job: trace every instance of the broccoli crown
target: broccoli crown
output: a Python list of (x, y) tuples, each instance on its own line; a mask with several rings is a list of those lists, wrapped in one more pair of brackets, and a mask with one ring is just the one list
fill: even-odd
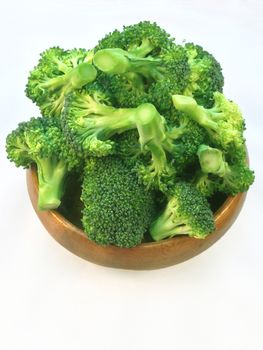
[(219, 187), (219, 191), (233, 195), (233, 196), (239, 193), (239, 192), (243, 192), (247, 191), (254, 181), (255, 177), (254, 175), (254, 171), (250, 170), (248, 167), (243, 164), (234, 164), (236, 165), (229, 166), (224, 176), (223, 175), (223, 180), (220, 184)]
[(188, 43), (184, 45), (188, 55), (188, 61), (190, 68), (191, 72), (189, 77), (188, 84), (184, 92), (185, 95), (192, 96), (196, 99), (199, 104), (204, 106), (208, 108), (213, 105), (213, 93), (217, 91), (221, 93), (223, 88), (224, 82), (224, 78), (222, 72), (221, 66), (216, 60), (213, 55), (204, 50), (201, 46), (192, 43)]
[(179, 115), (177, 121), (173, 121), (175, 126), (170, 126), (167, 131), (166, 135), (167, 139), (165, 145), (167, 150), (172, 154), (174, 166), (176, 167), (178, 173), (182, 173), (185, 171), (185, 167), (193, 163), (197, 160), (197, 151), (200, 144), (204, 143), (207, 138), (205, 130), (194, 121), (191, 120), (184, 115)]
[(26, 168), (30, 167), (33, 163), (37, 163), (39, 159), (49, 158), (55, 156), (56, 158), (65, 160), (69, 170), (75, 167), (79, 164), (79, 157), (76, 157), (76, 153), (68, 145), (59, 123), (56, 119), (50, 118), (32, 118), (26, 122), (19, 123), (18, 127), (7, 136), (6, 143), (6, 149), (9, 160), (14, 162), (17, 166), (21, 166)]
[(58, 120), (53, 118), (32, 118), (27, 122), (20, 123), (17, 128), (8, 135), (6, 141), (6, 149), (9, 160), (14, 162), (17, 166), (21, 166), (27, 168), (36, 163), (39, 183), (39, 199), (38, 203), (39, 209), (53, 209), (59, 207), (62, 196), (67, 173), (72, 169), (81, 166), (81, 161), (79, 157), (68, 145), (60, 127)]
[(86, 84), (95, 80), (97, 72), (95, 68), (90, 63), (92, 53), (83, 49), (64, 50), (58, 47), (54, 47), (43, 52), (37, 66), (30, 73), (26, 89), (26, 95), (39, 106), (43, 115), (59, 117), (63, 108), (65, 97), (68, 93), (76, 89), (79, 89)]
[(207, 132), (210, 138), (211, 143), (232, 154), (241, 149), (243, 150), (245, 141), (243, 136), (244, 126), (244, 120), (238, 106), (233, 102), (225, 98), (225, 96), (219, 92), (214, 92), (214, 103), (213, 108), (207, 109), (197, 104), (196, 100), (191, 97), (180, 95), (173, 95), (173, 101), (174, 105), (178, 110), (183, 112), (190, 118), (202, 126)]
[(150, 231), (152, 238), (156, 241), (173, 237), (177, 235), (188, 235), (191, 237), (200, 238), (204, 238), (215, 229), (213, 215), (209, 205), (205, 197), (189, 183), (183, 182), (178, 182), (171, 191), (166, 208), (162, 214), (156, 219), (151, 226)]
[(81, 199), (84, 205), (83, 214), (83, 226), (85, 231), (90, 239), (101, 245), (109, 245), (111, 244), (127, 248), (135, 246), (141, 242), (144, 234), (148, 229), (153, 216), (155, 212), (154, 193), (146, 190), (138, 181), (130, 166), (126, 162), (119, 158), (110, 156), (103, 158), (91, 158), (87, 160), (87, 164), (85, 168)]
[(115, 146), (114, 150), (114, 154), (127, 158), (132, 157), (136, 157), (140, 155), (141, 151), (141, 149), (139, 141), (139, 135), (137, 130), (133, 129), (122, 133), (121, 134), (117, 134), (112, 137)]
[[(198, 150), (198, 155), (201, 168), (203, 175), (200, 176), (197, 181), (197, 187), (200, 188), (203, 193), (209, 192), (209, 188), (214, 188), (214, 193), (216, 189), (217, 190), (228, 194), (235, 195), (240, 192), (244, 192), (248, 190), (249, 186), (254, 182), (254, 172), (250, 170), (244, 162), (240, 163), (240, 162), (230, 165), (225, 159), (224, 155), (222, 151), (211, 147), (206, 145), (201, 145)], [(207, 190), (202, 184), (202, 178), (207, 177), (206, 185), (207, 183)], [(209, 180), (208, 174), (214, 175), (214, 179)]]
[(67, 96), (61, 119), (63, 130), (69, 141), (75, 150), (86, 156), (105, 156), (113, 152), (114, 143), (107, 139), (117, 132), (118, 122), (121, 123), (119, 118), (121, 114), (118, 115), (114, 114), (115, 108), (110, 105), (111, 103), (109, 97), (103, 93), (99, 86), (95, 83), (89, 84), (79, 92), (73, 92)]
[(103, 84), (107, 86), (108, 90), (115, 96), (118, 107), (135, 107), (142, 103), (149, 102), (154, 104), (160, 112), (168, 111), (172, 104), (170, 94), (181, 93), (186, 89), (189, 78), (190, 71), (187, 52), (183, 47), (174, 43), (174, 39), (156, 24), (145, 21), (131, 26), (125, 27), (122, 32), (114, 31), (101, 40), (95, 50), (94, 62), (97, 67), (105, 73), (101, 77)]
[(156, 23), (152, 23), (148, 21), (143, 21), (133, 25), (123, 27), (123, 31), (116, 30), (111, 33), (107, 34), (99, 43), (95, 48), (95, 52), (102, 49), (111, 48), (120, 48), (128, 51), (135, 54), (138, 57), (144, 57), (151, 53), (151, 54), (155, 54), (159, 52), (163, 47), (168, 47), (173, 44), (173, 40), (174, 41), (166, 31), (158, 26)]
[[(168, 49), (162, 49), (157, 56), (139, 57), (132, 53), (119, 48), (109, 48), (97, 51), (94, 57), (94, 63), (98, 69), (110, 75), (108, 79), (108, 87), (113, 90), (110, 92), (115, 95), (120, 106), (124, 105), (129, 107), (146, 101), (154, 104), (161, 112), (169, 110), (172, 105), (171, 98), (171, 94), (182, 93), (185, 88), (189, 73), (189, 69), (186, 52), (183, 47), (175, 44)], [(112, 75), (118, 75), (114, 79)]]

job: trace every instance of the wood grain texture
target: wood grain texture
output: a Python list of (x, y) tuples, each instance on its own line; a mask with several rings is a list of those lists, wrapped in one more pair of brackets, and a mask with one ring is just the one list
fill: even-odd
[(98, 245), (87, 238), (83, 231), (72, 224), (55, 210), (45, 211), (41, 211), (37, 210), (38, 180), (34, 168), (27, 170), (27, 185), (30, 198), (35, 211), (42, 223), (53, 238), (68, 250), (82, 258), (97, 264), (109, 267), (138, 270), (146, 270), (162, 268), (180, 263), (199, 254), (208, 248), (223, 236), (236, 219), (243, 205), (247, 193), (241, 193), (233, 197), (229, 197), (215, 214), (215, 218), (216, 230), (205, 239), (197, 239), (186, 236), (181, 236), (157, 242), (144, 243), (134, 248), (121, 248), (113, 246), (103, 247)]

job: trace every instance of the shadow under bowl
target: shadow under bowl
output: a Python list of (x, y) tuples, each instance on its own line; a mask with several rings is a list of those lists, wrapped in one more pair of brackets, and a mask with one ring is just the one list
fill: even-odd
[(34, 168), (27, 170), (27, 185), (30, 198), (35, 211), (44, 226), (53, 238), (68, 250), (80, 257), (94, 263), (109, 267), (138, 270), (148, 270), (162, 268), (177, 264), (189, 259), (199, 254), (208, 248), (224, 235), (236, 219), (240, 212), (246, 197), (246, 193), (240, 193), (233, 197), (229, 196), (214, 214), (215, 220), (216, 230), (204, 239), (197, 239), (186, 236), (180, 236), (157, 242), (146, 242), (132, 248), (122, 248), (114, 246), (99, 246), (88, 238), (82, 230), (70, 222), (61, 214), (57, 210), (41, 211), (37, 210), (38, 186), (38, 181), (36, 172)]

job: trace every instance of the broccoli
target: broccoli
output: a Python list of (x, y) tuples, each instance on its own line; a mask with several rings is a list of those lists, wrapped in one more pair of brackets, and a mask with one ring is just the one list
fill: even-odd
[[(109, 33), (91, 50), (81, 49), (65, 50), (58, 47), (53, 47), (43, 52), (37, 65), (30, 73), (25, 93), (40, 109), (42, 117), (32, 119), (19, 125), (7, 138), (6, 147), (8, 158), (17, 165), (25, 168), (36, 167), (39, 184), (38, 208), (42, 210), (58, 208), (61, 202), (65, 205), (73, 190), (72, 185), (78, 177), (79, 189), (75, 194), (80, 199), (80, 182), (82, 186), (81, 203), (78, 207), (78, 219), (82, 214), (82, 226), (90, 239), (101, 245), (115, 245), (121, 247), (132, 247), (151, 238), (156, 241), (178, 235), (186, 235), (197, 238), (204, 238), (215, 229), (212, 211), (219, 207), (227, 195), (233, 195), (247, 190), (254, 180), (254, 172), (248, 169), (244, 134), (245, 122), (237, 104), (225, 97), (222, 92), (224, 81), (221, 66), (214, 57), (200, 46), (190, 43), (180, 45), (164, 30), (155, 23), (144, 21)], [(71, 213), (62, 204), (58, 210), (72, 219)], [(156, 219), (157, 208), (162, 214)]]
[(67, 175), (71, 169), (80, 166), (81, 162), (78, 157), (67, 144), (64, 136), (56, 118), (32, 118), (27, 122), (23, 122), (19, 124), (17, 128), (8, 135), (6, 141), (6, 149), (9, 160), (15, 163), (19, 167), (28, 168), (36, 163), (39, 184), (38, 203), (38, 208), (41, 210), (55, 209), (60, 205)]
[(167, 238), (170, 238), (179, 235), (189, 235), (190, 237), (201, 238), (205, 238), (210, 233), (215, 230), (213, 214), (205, 197), (190, 184), (185, 182), (178, 182), (171, 191), (169, 196), (167, 205), (163, 212), (152, 224), (150, 229), (150, 233), (153, 239), (157, 241)]
[(115, 245), (121, 247), (128, 248), (138, 245), (142, 241), (144, 234), (148, 229), (155, 212), (154, 192), (146, 190), (138, 181), (137, 177), (132, 171), (132, 167), (126, 162), (119, 158), (113, 156), (109, 156), (104, 158), (88, 158), (84, 173), (84, 181), (82, 187), (81, 199), (84, 206), (82, 223), (87, 236), (92, 240), (101, 245)]
[(96, 69), (90, 64), (92, 53), (83, 49), (64, 50), (58, 47), (53, 47), (42, 53), (38, 64), (30, 74), (26, 88), (26, 95), (39, 106), (43, 115), (59, 117), (63, 108), (66, 95), (73, 90), (79, 89), (86, 84), (95, 80), (97, 73)]
[(169, 47), (173, 45), (174, 41), (166, 31), (158, 26), (156, 23), (152, 23), (148, 21), (143, 21), (133, 25), (123, 27), (123, 31), (114, 30), (112, 33), (107, 34), (104, 38), (100, 40), (97, 46), (95, 47), (94, 52), (96, 52), (99, 50), (110, 48), (120, 48), (124, 50), (128, 51), (138, 57), (145, 57), (150, 54), (154, 55), (160, 51), (161, 51), (163, 47)]
[(221, 66), (211, 54), (204, 50), (201, 46), (190, 43), (186, 43), (185, 47), (188, 57), (188, 61), (191, 71), (187, 86), (184, 91), (184, 95), (193, 96), (199, 104), (207, 108), (212, 107), (213, 103), (213, 93), (217, 91), (221, 93), (223, 88), (224, 82), (224, 78), (222, 72)]
[(214, 98), (215, 102), (213, 108), (207, 109), (197, 104), (196, 100), (191, 97), (180, 95), (175, 95), (172, 97), (174, 105), (178, 110), (183, 112), (190, 118), (202, 126), (207, 132), (210, 138), (211, 143), (232, 154), (240, 150), (243, 150), (245, 141), (243, 136), (244, 126), (244, 120), (238, 106), (233, 102), (226, 99), (224, 95), (219, 92), (214, 92)]
[(187, 85), (190, 73), (187, 52), (182, 46), (175, 44), (173, 39), (162, 29), (155, 24), (145, 21), (132, 26), (124, 27), (123, 32), (115, 31), (104, 38), (95, 49), (94, 64), (102, 71), (106, 73), (98, 76), (102, 83), (116, 98), (119, 107), (135, 107), (139, 104), (146, 102), (153, 103), (161, 113), (169, 110), (172, 105), (170, 95), (177, 93), (183, 93)]
[(114, 154), (125, 158), (131, 158), (129, 157), (135, 158), (141, 155), (141, 149), (139, 141), (139, 135), (137, 129), (133, 129), (122, 133), (121, 134), (117, 134), (112, 137), (112, 141), (114, 142)]
[(135, 108), (116, 108), (106, 104), (93, 92), (88, 90), (88, 86), (81, 92), (75, 92), (67, 97), (62, 117), (63, 129), (75, 148), (86, 156), (95, 156), (99, 157), (117, 153), (114, 142), (110, 138), (115, 135), (134, 129), (138, 132), (138, 139), (140, 146), (140, 152), (145, 153), (149, 153), (151, 156), (150, 164), (143, 165), (138, 168), (138, 172), (144, 183), (154, 187), (158, 187), (160, 178), (171, 172), (162, 143), (166, 137), (165, 129), (166, 125), (164, 119), (152, 104), (148, 103), (142, 104)]
[(177, 124), (175, 121), (176, 126), (171, 126), (167, 128), (166, 135), (166, 139), (164, 143), (164, 147), (166, 151), (172, 154), (173, 159), (173, 163), (176, 168), (178, 174), (184, 174), (185, 168), (196, 161), (197, 155), (196, 155), (199, 145), (205, 142), (207, 138), (205, 131), (196, 122), (191, 120), (184, 115), (179, 115)]
[[(133, 102), (142, 102), (144, 98), (149, 102), (153, 103), (162, 112), (168, 110), (172, 105), (170, 95), (183, 92), (185, 88), (189, 73), (189, 67), (187, 61), (186, 51), (180, 45), (173, 45), (171, 48), (162, 50), (156, 57), (151, 56), (145, 57), (137, 57), (134, 53), (118, 48), (110, 48), (97, 51), (93, 59), (95, 66), (102, 71), (111, 75), (117, 74), (123, 76), (131, 87), (130, 89), (120, 89), (123, 82), (121, 79), (119, 84), (114, 80), (115, 86), (110, 86), (113, 90), (112, 92), (120, 103), (127, 103), (126, 95), (135, 90)], [(138, 100), (137, 95), (142, 99)]]
[[(235, 195), (240, 192), (246, 192), (254, 180), (254, 172), (250, 170), (244, 162), (238, 163), (231, 165), (226, 162), (223, 152), (221, 150), (205, 145), (200, 145), (198, 151), (198, 155), (202, 173), (196, 180), (196, 187), (206, 195), (210, 195), (217, 191), (223, 192), (228, 194)], [(209, 177), (212, 173), (213, 177), (209, 178)]]

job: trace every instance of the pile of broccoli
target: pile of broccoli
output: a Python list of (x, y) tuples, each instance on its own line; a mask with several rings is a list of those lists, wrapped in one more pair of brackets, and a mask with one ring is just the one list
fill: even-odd
[(55, 46), (43, 52), (37, 65), (30, 73), (25, 93), (40, 108), (41, 116), (22, 123), (7, 136), (6, 147), (8, 158), (18, 166), (28, 168), (35, 165), (39, 182), (38, 205), (39, 210), (57, 209), (62, 203), (67, 186), (72, 186), (72, 178), (81, 183), (82, 227), (89, 238), (99, 244), (130, 248), (150, 239), (157, 241), (179, 235), (186, 235), (200, 239), (213, 232), (215, 228), (212, 208), (217, 194), (234, 195), (247, 190), (254, 180), (254, 173), (248, 168), (244, 135), (245, 123), (238, 106), (222, 94), (224, 79), (220, 65), (214, 57), (200, 46), (190, 43), (179, 44), (164, 30), (155, 23), (145, 21), (109, 33), (91, 50), (81, 49), (65, 50)]

